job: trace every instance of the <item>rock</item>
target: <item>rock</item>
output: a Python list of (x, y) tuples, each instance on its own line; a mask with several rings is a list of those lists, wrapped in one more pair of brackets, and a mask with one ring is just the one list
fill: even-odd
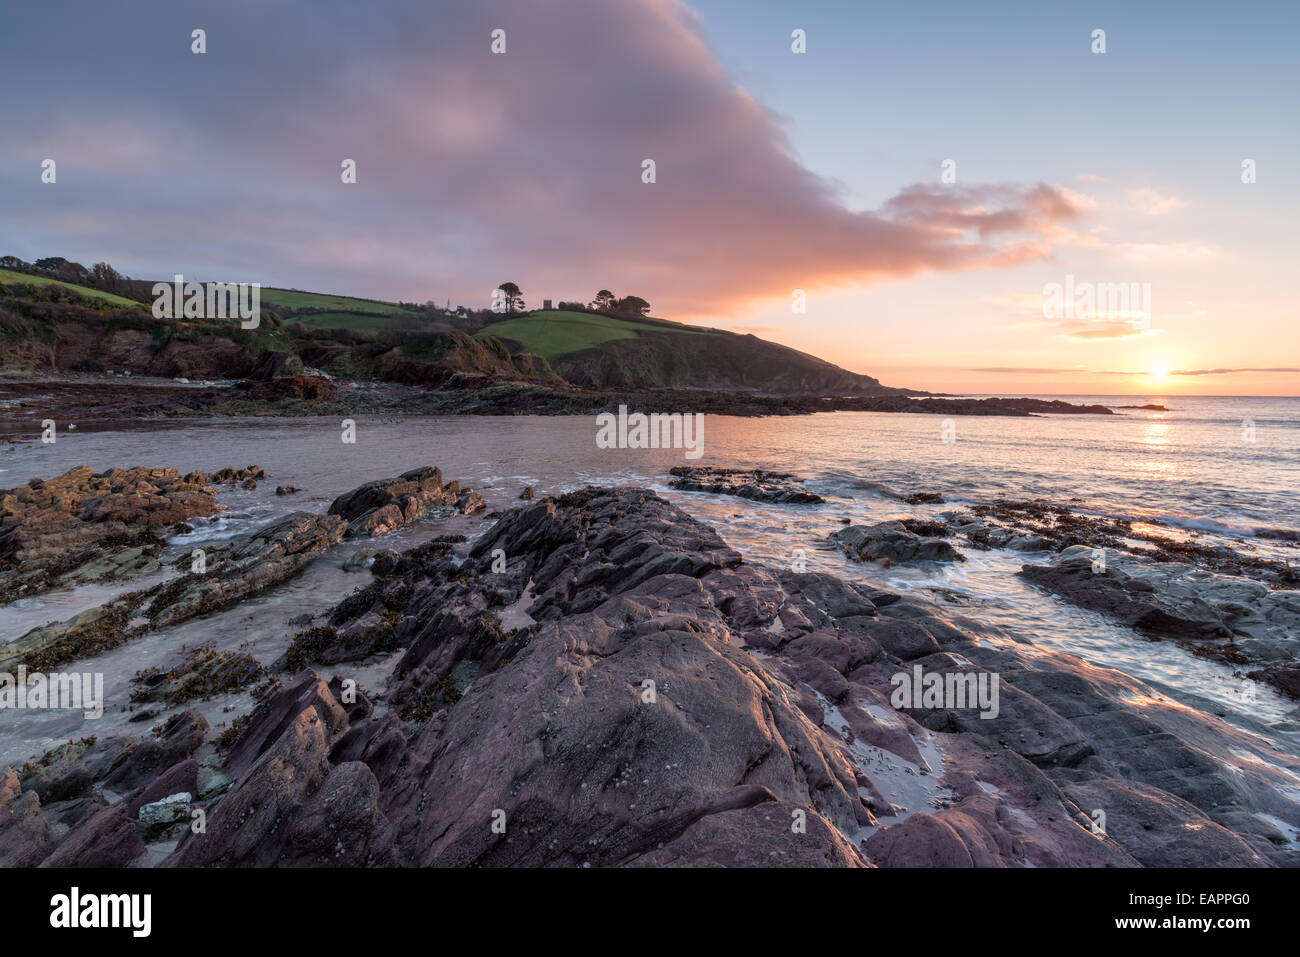
[(824, 498), (804, 489), (802, 481), (787, 473), (708, 467), (679, 466), (669, 471), (675, 477), (669, 487), (682, 490), (732, 495), (753, 500), (785, 504), (824, 504)]
[(294, 494), (300, 491), (300, 489), (291, 485), (281, 485), (276, 487), (275, 494), (279, 496)]
[(166, 860), (163, 866), (272, 866), (280, 862), (293, 822), (309, 796), (317, 790), (328, 775), (329, 732), (318, 711), (309, 707), (300, 712), (260, 756), (238, 776), (243, 779), (219, 801), (214, 812), (208, 815), (205, 834), (186, 833), (178, 847)]
[(176, 469), (147, 468), (111, 469), (98, 473), (83, 465), (51, 480), (35, 480), (19, 487), (0, 491), (0, 602), (5, 602), (84, 582), (123, 579), (156, 569), (164, 530), (179, 523), (213, 515), (218, 509), (214, 491), (201, 481), (202, 474), (181, 477)]
[(348, 522), (347, 537), (379, 534), (411, 523), (430, 508), (441, 506), (466, 514), (481, 510), (485, 507), (482, 498), (471, 489), (462, 490), (456, 481), (443, 484), (440, 469), (427, 466), (406, 472), (397, 478), (370, 482), (336, 498), (329, 508), (329, 515), (343, 517)]
[(1106, 832), (1144, 866), (1221, 868), (1261, 866), (1266, 863), (1245, 840), (1213, 821), (1192, 804), (1167, 793), (1132, 782), (1100, 777), (1085, 783), (1066, 784), (1063, 791), (1082, 808), (1104, 810)]
[(169, 768), (138, 794), (127, 801), (127, 816), (144, 821), (142, 810), (145, 806), (168, 800), (184, 791), (188, 802), (192, 794), (198, 792), (198, 763), (192, 758), (188, 758)]
[(171, 706), (194, 700), (206, 700), (243, 689), (263, 676), (263, 670), (257, 659), (248, 653), (217, 651), (208, 645), (188, 654), (175, 666), (167, 670), (153, 668), (137, 673), (131, 681), (138, 686), (131, 692), (131, 700), (138, 703), (155, 702)]
[(34, 867), (48, 856), (56, 843), (54, 831), (41, 815), (39, 796), (33, 791), (25, 791), (19, 796), (12, 798), (7, 805), (0, 805), (0, 866), (13, 867)]
[(57, 849), (46, 858), (41, 866), (55, 868), (118, 868), (127, 866), (144, 852), (145, 848), (134, 822), (128, 818), (125, 807), (120, 804), (103, 809), (62, 840)]
[(1266, 682), (1292, 698), (1300, 698), (1300, 664), (1292, 664), (1274, 665), (1248, 672), (1247, 676), (1253, 680)]
[(1300, 650), (1300, 602), (1297, 593), (1271, 590), (1264, 584), (1232, 576), (1210, 574), (1182, 564), (1152, 561), (1109, 549), (1100, 553), (1081, 545), (1061, 551), (1049, 565), (1025, 565), (1020, 575), (1071, 603), (1102, 613), (1147, 634), (1198, 643), (1198, 649), (1232, 662), (1293, 658)]
[(188, 792), (179, 792), (168, 796), (160, 800), (141, 806), (138, 811), (138, 820), (148, 834), (166, 830), (178, 823), (190, 821), (192, 794)]
[(167, 770), (181, 764), (195, 753), (204, 742), (209, 728), (207, 720), (198, 711), (189, 711), (172, 716), (149, 736), (141, 738), (114, 739), (101, 743), (114, 757), (110, 766), (95, 776), (109, 789), (117, 791), (131, 791), (151, 783)]
[(945, 504), (945, 499), (940, 493), (932, 492), (920, 492), (904, 495), (901, 500), (909, 504)]
[[(208, 800), (206, 834), (183, 832), (168, 866), (873, 866), (1154, 866), (1221, 861), (1243, 866), (1295, 864), (1296, 853), (1271, 838), (1300, 822), (1290, 773), (1254, 734), (1168, 700), (1138, 679), (1041, 648), (1025, 648), (942, 606), (875, 586), (748, 563), (712, 529), (645, 489), (587, 489), (511, 508), (478, 538), (461, 564), (452, 563), (449, 542), (427, 543), (386, 558), (386, 571), (323, 615), (329, 626), (293, 642), (301, 657), (365, 654), (381, 647), (405, 648), (377, 695), (341, 701), (346, 672), (329, 682), (306, 668), (288, 677), (222, 739), (223, 760), (194, 754), (204, 735), (183, 716), (141, 741), (66, 745), (14, 784), (0, 778), (0, 858), (127, 858), (134, 850), (95, 802), (95, 786), (133, 794), (114, 808), (123, 813), (181, 792)], [(943, 677), (974, 674), (999, 681), (998, 713), (984, 717), (974, 702), (892, 707), (893, 676), (916, 669)], [(65, 779), (93, 783), (58, 805), (44, 806), (35, 791)], [(39, 834), (41, 809), (73, 830)], [(1109, 835), (1093, 834), (1091, 814), (1106, 809)]]
[(213, 549), (208, 556), (208, 571), (202, 574), (187, 574), (148, 591), (145, 613), (155, 628), (163, 627), (225, 606), (276, 585), (294, 575), (317, 553), (340, 541), (349, 523), (335, 515), (323, 516), (300, 511), (292, 513), (251, 532), (236, 537), (225, 547)]
[(850, 558), (859, 561), (887, 560), (891, 562), (906, 563), (928, 561), (965, 561), (964, 556), (943, 539), (922, 537), (910, 531), (899, 521), (890, 521), (867, 526), (853, 525), (833, 533), (830, 539), (839, 544)]

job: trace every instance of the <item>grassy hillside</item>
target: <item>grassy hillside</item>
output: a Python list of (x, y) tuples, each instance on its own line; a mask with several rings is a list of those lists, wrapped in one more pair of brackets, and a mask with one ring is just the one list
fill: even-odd
[[(238, 378), (280, 373), (288, 365), (266, 356), (279, 354), (337, 375), (443, 388), (477, 388), (499, 382), (568, 384), (590, 389), (692, 389), (767, 395), (861, 396), (894, 394), (872, 377), (849, 372), (823, 360), (753, 336), (648, 317), (619, 317), (579, 311), (549, 310), (501, 319), (485, 310), (448, 315), (432, 307), (403, 306), (393, 302), (272, 287), (260, 290), (266, 320), (258, 330), (244, 330), (229, 322), (180, 320), (158, 323), (148, 313), (148, 302), (128, 299), (117, 293), (138, 292), (144, 300), (151, 283), (122, 277), (97, 265), (94, 271), (64, 260), (41, 260), (63, 265), (49, 276), (0, 270), (0, 285), (9, 289), (0, 312), (0, 367), (37, 368), (92, 372), (107, 368), (145, 374), (213, 378)], [(114, 293), (54, 279), (53, 274), (96, 283)]]
[(0, 269), (0, 285), (7, 284), (26, 284), (36, 286), (60, 285), (88, 298), (103, 300), (117, 306), (142, 307), (141, 303), (109, 293), (82, 286), (33, 275)]
[(388, 315), (404, 314), (408, 311), (398, 304), (383, 301), (305, 292), (293, 290), (265, 287), (261, 291), (261, 302), (272, 308), (284, 308), (296, 310), (307, 309), (319, 309), (345, 313), (362, 313)]
[(718, 329), (696, 327), (650, 317), (629, 319), (565, 311), (544, 311), (493, 323), (480, 330), (479, 338), (491, 336), (503, 341), (515, 352), (529, 352), (544, 357), (561, 377), (574, 384), (594, 388), (676, 388), (717, 389), (776, 394), (871, 395), (891, 393), (874, 378), (849, 372), (819, 358), (749, 335), (742, 335)]
[(518, 344), (518, 351), (536, 354), (550, 360), (614, 340), (633, 339), (644, 333), (667, 333), (705, 335), (709, 333), (686, 326), (661, 320), (645, 320), (616, 318), (600, 315), (555, 310), (517, 317), (488, 325), (480, 332), (480, 336), (491, 336)]

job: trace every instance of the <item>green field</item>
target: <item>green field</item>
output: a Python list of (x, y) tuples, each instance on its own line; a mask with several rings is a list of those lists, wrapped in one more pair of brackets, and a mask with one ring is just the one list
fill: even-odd
[(691, 333), (697, 331), (686, 326), (674, 327), (660, 321), (648, 322), (575, 312), (553, 310), (510, 319), (488, 325), (479, 332), (479, 336), (494, 336), (519, 342), (523, 351), (538, 355), (549, 360), (570, 353), (593, 347), (607, 341), (634, 338), (642, 331), (653, 332), (677, 331)]
[[(392, 315), (408, 312), (397, 304), (381, 301), (306, 292), (268, 287), (263, 287), (261, 291), (261, 301), (272, 308), (279, 307), (294, 309), (313, 308), (333, 310), (341, 312), (356, 312), (385, 314)], [(306, 316), (301, 321), (307, 323)]]
[(20, 283), (38, 286), (59, 285), (71, 290), (84, 297), (104, 300), (116, 305), (143, 308), (141, 303), (109, 293), (78, 285), (8, 270), (0, 270), (0, 284), (13, 284)]

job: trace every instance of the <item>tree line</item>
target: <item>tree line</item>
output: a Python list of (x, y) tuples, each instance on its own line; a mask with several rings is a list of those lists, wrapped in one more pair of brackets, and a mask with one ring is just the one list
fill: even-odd
[[(651, 306), (648, 301), (638, 296), (631, 295), (620, 298), (607, 289), (600, 289), (589, 303), (562, 301), (557, 306), (558, 310), (588, 312), (612, 316), (631, 317), (644, 317), (649, 315)], [(499, 311), (511, 315), (525, 311), (525, 302), (521, 288), (515, 282), (505, 282), (498, 285), (496, 301), (501, 305)]]

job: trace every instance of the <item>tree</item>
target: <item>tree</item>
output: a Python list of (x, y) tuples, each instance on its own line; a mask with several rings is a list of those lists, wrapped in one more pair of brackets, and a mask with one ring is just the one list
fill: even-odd
[(500, 284), (498, 288), (503, 297), (506, 313), (511, 314), (518, 310), (522, 310), (524, 302), (520, 288), (514, 282), (506, 282)]
[(630, 315), (645, 316), (649, 315), (650, 305), (646, 300), (636, 296), (628, 296), (618, 301), (617, 306), (617, 311), (623, 314)]
[(596, 295), (592, 303), (593, 308), (608, 310), (612, 308), (616, 300), (616, 298), (613, 293), (606, 289), (602, 289)]

